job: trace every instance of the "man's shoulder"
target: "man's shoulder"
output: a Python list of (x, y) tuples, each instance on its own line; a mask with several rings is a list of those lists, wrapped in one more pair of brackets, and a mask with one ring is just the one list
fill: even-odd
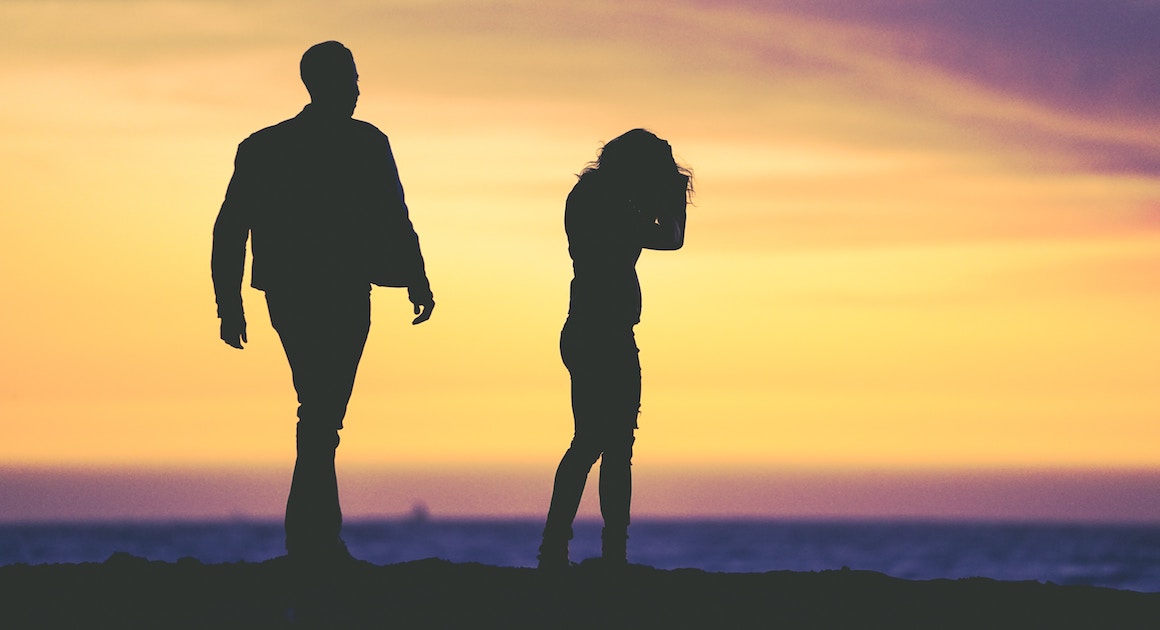
[(275, 146), (284, 142), (289, 137), (294, 135), (295, 119), (292, 118), (258, 130), (246, 137), (239, 145), (239, 151), (244, 150), (248, 152), (270, 149)]
[(260, 143), (266, 141), (274, 140), (282, 136), (295, 133), (297, 131), (298, 121), (297, 116), (260, 129), (249, 135), (242, 143)]
[(368, 122), (352, 118), (350, 121), (350, 128), (354, 137), (357, 138), (356, 142), (372, 155), (388, 155), (391, 153), (390, 142), (386, 134), (381, 131), (378, 127)]
[(319, 127), (314, 121), (304, 120), (301, 115), (264, 128), (253, 133), (240, 143), (238, 152), (260, 160), (264, 156), (277, 155), (297, 150), (303, 146), (312, 146), (326, 136), (347, 144), (353, 148), (362, 146), (364, 151), (378, 152), (385, 146), (389, 154), (389, 141), (386, 135), (371, 123), (354, 119), (348, 119), (337, 126)]
[[(242, 144), (261, 144), (269, 142), (274, 142), (295, 136), (302, 133), (308, 133), (309, 123), (299, 117), (295, 117), (261, 129), (253, 133), (244, 140)], [(345, 126), (348, 131), (362, 137), (385, 140), (387, 136), (376, 126), (368, 122), (351, 118)]]
[(386, 134), (381, 131), (378, 127), (368, 122), (351, 118), (352, 128), (357, 129), (357, 132), (372, 136), (386, 138)]

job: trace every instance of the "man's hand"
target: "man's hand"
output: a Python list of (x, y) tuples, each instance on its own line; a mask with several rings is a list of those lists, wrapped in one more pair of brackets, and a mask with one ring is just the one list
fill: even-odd
[(430, 318), (435, 305), (433, 298), (426, 301), (414, 304), (414, 312), (417, 316), (412, 322), (413, 326), (427, 321)]
[(223, 341), (232, 347), (239, 349), (243, 349), (243, 342), (248, 343), (246, 328), (246, 322), (243, 314), (238, 316), (225, 317), (221, 318), (220, 336)]

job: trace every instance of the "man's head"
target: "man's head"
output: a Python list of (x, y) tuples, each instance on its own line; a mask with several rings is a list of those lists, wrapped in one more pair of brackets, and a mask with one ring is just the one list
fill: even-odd
[(300, 72), (302, 80), (311, 96), (312, 103), (321, 109), (338, 112), (348, 115), (352, 115), (359, 95), (357, 70), (351, 51), (337, 41), (328, 41), (313, 46), (304, 53), (300, 63)]

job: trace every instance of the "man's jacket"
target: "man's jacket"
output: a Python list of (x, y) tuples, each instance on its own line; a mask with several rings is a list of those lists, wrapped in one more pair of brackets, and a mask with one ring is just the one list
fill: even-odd
[(253, 257), (250, 285), (264, 291), (321, 291), (366, 288), (371, 284), (406, 287), (413, 302), (427, 301), (431, 295), (418, 239), (410, 220), (398, 172), (387, 136), (371, 124), (346, 117), (329, 117), (313, 110), (309, 104), (298, 116), (255, 133), (238, 145), (235, 169), (214, 227), (211, 265), (219, 317), (241, 315), (241, 282), (248, 238), (252, 241)]

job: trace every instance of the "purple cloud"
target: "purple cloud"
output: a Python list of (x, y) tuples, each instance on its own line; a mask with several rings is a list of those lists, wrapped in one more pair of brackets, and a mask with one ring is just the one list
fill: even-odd
[[(927, 68), (966, 84), (1034, 106), (1073, 121), (1085, 121), (1086, 130), (1060, 128), (1059, 124), (1028, 125), (1026, 121), (1009, 120), (999, 111), (956, 112), (952, 114), (983, 134), (999, 137), (1015, 149), (1025, 149), (1065, 160), (1067, 166), (1110, 172), (1160, 173), (1160, 2), (1141, 0), (871, 0), (856, 2), (840, 0), (743, 0), (726, 5), (758, 14), (771, 21), (790, 15), (807, 18), (827, 26), (862, 29), (868, 36), (856, 44), (878, 59), (895, 60), (901, 68)], [(788, 62), (800, 69), (810, 67), (810, 61), (765, 56), (766, 62), (774, 66)], [(818, 73), (851, 71), (828, 66), (833, 59), (816, 59)], [(877, 89), (870, 76), (852, 76), (869, 91)], [(720, 10), (724, 4), (703, 2), (704, 11)], [(1108, 135), (1096, 128), (1121, 130)], [(1129, 138), (1134, 128), (1140, 129), (1137, 139)], [(817, 37), (827, 36), (823, 26)]]
[(913, 0), (850, 2), (789, 0), (783, 4), (787, 9), (841, 23), (853, 23), (896, 34), (904, 55), (970, 80), (1037, 99), (1076, 113), (1135, 117), (1160, 123), (1160, 3), (1128, 0), (941, 0), (917, 2)]

